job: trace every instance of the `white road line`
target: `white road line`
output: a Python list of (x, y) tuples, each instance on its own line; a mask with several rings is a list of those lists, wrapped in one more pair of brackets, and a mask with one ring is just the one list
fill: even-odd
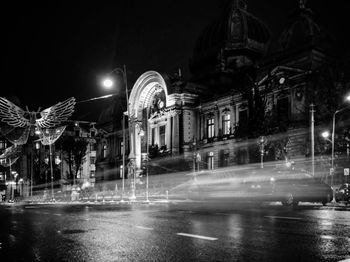
[(141, 226), (136, 226), (136, 228), (147, 230), (153, 230), (153, 228)]
[(214, 241), (218, 239), (218, 238), (209, 237), (200, 235), (189, 234), (185, 233), (176, 233), (177, 235), (189, 237), (202, 239), (207, 240)]
[(330, 235), (321, 235), (320, 238), (324, 239), (331, 240), (335, 239), (335, 237)]
[(296, 217), (290, 217), (276, 216), (265, 216), (266, 218), (281, 219), (296, 220), (302, 220), (302, 218)]
[(231, 215), (228, 213), (224, 213), (216, 212), (218, 213), (214, 213), (218, 215), (223, 215), (227, 216)]
[(62, 214), (55, 213), (54, 215), (58, 216), (62, 216)]
[(337, 261), (340, 262), (350, 262), (350, 257), (349, 258), (345, 258), (344, 260)]

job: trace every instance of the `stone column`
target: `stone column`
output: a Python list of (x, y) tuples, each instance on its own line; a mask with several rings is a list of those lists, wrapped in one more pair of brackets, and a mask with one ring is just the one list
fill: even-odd
[(215, 133), (215, 137), (218, 137), (219, 136), (220, 120), (220, 113), (219, 109), (216, 109), (214, 113), (214, 121)]
[(170, 118), (172, 117), (167, 117), (165, 131), (165, 142), (167, 149), (170, 149), (171, 145), (171, 140), (170, 142), (171, 136), (171, 123)]
[(234, 130), (234, 129), (236, 122), (236, 108), (234, 104), (231, 104), (230, 107), (230, 122), (231, 132), (235, 131)]
[(173, 148), (173, 152), (174, 154), (178, 154), (179, 152), (179, 143), (180, 139), (179, 134), (179, 115), (177, 114), (173, 116), (173, 124), (172, 137), (173, 141), (172, 142)]

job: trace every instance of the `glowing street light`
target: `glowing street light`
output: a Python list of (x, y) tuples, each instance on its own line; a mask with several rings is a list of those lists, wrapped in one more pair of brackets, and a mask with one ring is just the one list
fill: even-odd
[(329, 140), (328, 137), (329, 139), (330, 135), (329, 131), (325, 131), (321, 133), (321, 135), (324, 139)]
[(112, 86), (113, 88), (114, 83), (113, 80), (109, 79), (111, 78), (108, 78), (104, 79), (103, 83), (102, 83), (104, 87), (110, 89)]

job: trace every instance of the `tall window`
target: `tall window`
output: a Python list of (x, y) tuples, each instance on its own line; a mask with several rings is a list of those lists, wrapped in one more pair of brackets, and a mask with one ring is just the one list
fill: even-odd
[(159, 127), (159, 132), (160, 146), (165, 146), (165, 125)]
[(89, 144), (90, 148), (90, 153), (92, 151), (96, 151), (96, 144), (95, 143), (91, 143)]
[(120, 141), (119, 144), (119, 150), (120, 154), (118, 155), (122, 155), (123, 153), (123, 143), (124, 145), (123, 141)]
[(230, 134), (230, 114), (224, 114), (222, 117), (222, 127), (223, 135), (227, 135)]
[(107, 145), (105, 144), (103, 144), (102, 153), (102, 157), (105, 158), (107, 157)]
[(207, 130), (208, 138), (211, 138), (215, 136), (215, 129), (214, 122), (214, 118), (209, 118), (207, 121)]
[(6, 148), (6, 141), (2, 140), (0, 140), (0, 149), (2, 150)]

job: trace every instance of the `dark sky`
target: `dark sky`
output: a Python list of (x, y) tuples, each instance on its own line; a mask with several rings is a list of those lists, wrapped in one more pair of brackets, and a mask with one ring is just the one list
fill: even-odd
[[(183, 68), (185, 76), (189, 76), (188, 61), (197, 38), (206, 25), (219, 15), (221, 9), (219, 0), (151, 0), (147, 1), (133, 0), (105, 1), (47, 1), (43, 3), (28, 1), (24, 4), (18, 2), (2, 7), (3, 40), (6, 44), (3, 62), (5, 68), (0, 95), (3, 96), (13, 94), (19, 98), (23, 107), (27, 105), (34, 111), (39, 107), (46, 107), (74, 95), (79, 100), (107, 94), (99, 85), (99, 80), (104, 73), (111, 71), (114, 67), (126, 64), (129, 72), (128, 77), (130, 89), (141, 73), (150, 70), (172, 73), (179, 67)], [(349, 56), (349, 17), (350, 9), (348, 0), (337, 0), (331, 1), (309, 0), (307, 5), (314, 11), (316, 21), (334, 36), (345, 56)], [(289, 16), (298, 4), (298, 0), (248, 0), (248, 10), (266, 23), (275, 36), (281, 31)]]

